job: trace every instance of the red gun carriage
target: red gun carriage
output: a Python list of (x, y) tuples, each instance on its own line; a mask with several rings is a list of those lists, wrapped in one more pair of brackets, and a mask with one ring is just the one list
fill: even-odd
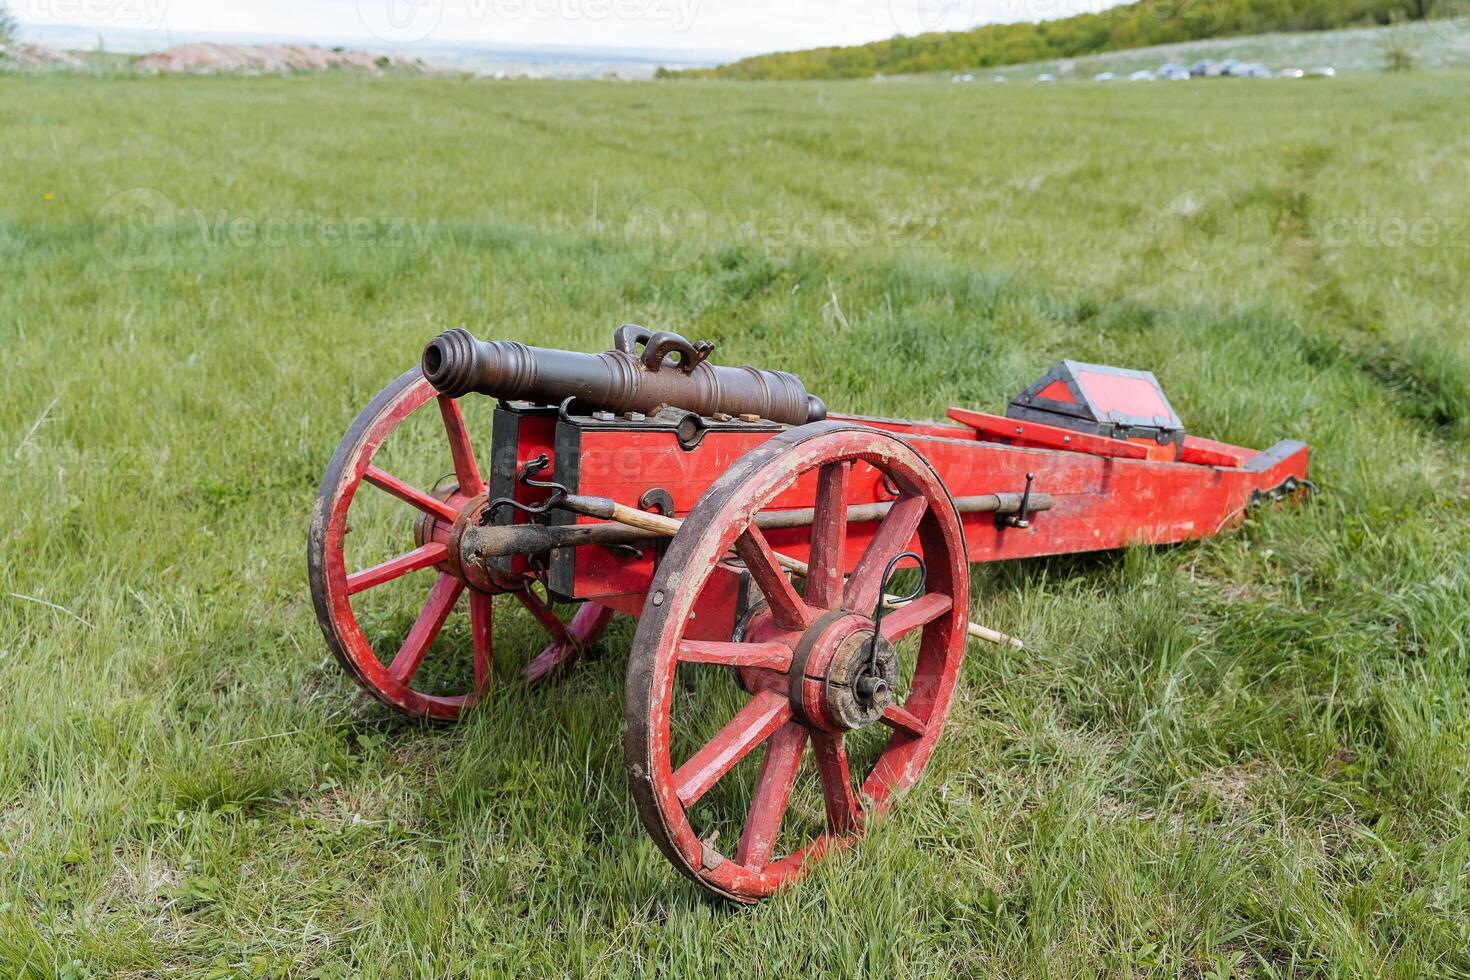
[[(589, 355), (478, 341), (462, 330), (443, 334), (427, 347), (422, 365), (399, 377), (360, 414), (331, 461), (313, 514), (309, 553), (312, 590), (326, 640), (347, 672), (378, 700), (408, 715), (448, 722), (473, 707), (490, 683), (496, 596), (528, 609), (550, 640), (523, 673), (531, 683), (564, 674), (617, 612), (639, 617), (628, 662), (624, 726), (626, 764), (640, 818), (677, 869), (716, 894), (738, 901), (756, 901), (799, 876), (814, 858), (855, 838), (921, 775), (941, 735), (969, 637), (1020, 644), (968, 621), (970, 563), (1184, 541), (1212, 535), (1240, 519), (1251, 505), (1296, 495), (1306, 487), (1307, 446), (1286, 440), (1263, 453), (1188, 435), (1151, 374), (1067, 361), (1012, 400), (1004, 417), (955, 408), (948, 424), (833, 415), (790, 374), (710, 365), (710, 346), (624, 326), (610, 353)], [(364, 482), (406, 505), (401, 555), (355, 571), (348, 565), (349, 514)], [(437, 413), (452, 477), (438, 488), (414, 487), (391, 472), (379, 451), (408, 419)], [(429, 689), (419, 678), (430, 649), (462, 599), (469, 613), (466, 649), (435, 652), (462, 665), (460, 690)], [(685, 716), (700, 707), (676, 678), (691, 671), (722, 673), (737, 704), (711, 735)], [(412, 622), (374, 619), (360, 608), (375, 590), (423, 571), (429, 594)], [(497, 398), (486, 457), (482, 432), (472, 438), (459, 399), (474, 391)], [(716, 786), (748, 756), (749, 787), (721, 793)], [(816, 801), (803, 820), (787, 813), (801, 794)], [(740, 833), (725, 845), (701, 824)], [(815, 779), (798, 780), (810, 744)], [(552, 603), (582, 604), (565, 623)], [(848, 748), (865, 738), (861, 761)]]

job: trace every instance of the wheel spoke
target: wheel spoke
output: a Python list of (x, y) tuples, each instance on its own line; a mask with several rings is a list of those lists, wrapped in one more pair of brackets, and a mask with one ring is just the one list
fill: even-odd
[(684, 807), (692, 806), (745, 756), (791, 717), (790, 702), (784, 694), (768, 689), (757, 694), (702, 748), (673, 774), (675, 792)]
[(347, 576), (347, 593), (353, 595), (401, 577), (409, 573), (441, 563), (447, 556), (447, 547), (441, 543), (431, 542), (397, 558)]
[(844, 557), (847, 531), (847, 492), (851, 463), (845, 460), (825, 465), (818, 471), (818, 482), (810, 544), (810, 570), (806, 580), (806, 602), (821, 609), (835, 609), (841, 601), (843, 586)]
[(473, 651), (474, 682), (477, 695), (483, 695), (488, 688), (493, 654), (493, 597), (489, 594), (475, 591), (470, 594), (469, 603)]
[(736, 862), (759, 871), (769, 862), (800, 764), (807, 739), (807, 729), (793, 722), (789, 722), (778, 728), (769, 741), (750, 809), (737, 850)]
[(778, 642), (764, 643), (701, 641), (683, 640), (679, 647), (678, 658), (683, 662), (717, 664), (738, 667), (758, 667), (781, 671), (789, 669), (793, 653), (792, 648)]
[(555, 641), (560, 644), (572, 644), (573, 640), (565, 626), (550, 607), (533, 594), (529, 586), (514, 594), (542, 625)]
[(928, 593), (915, 600), (897, 606), (887, 613), (882, 620), (880, 629), (884, 638), (894, 643), (912, 631), (938, 618), (951, 610), (953, 603), (952, 597), (937, 593)]
[(441, 394), (437, 399), (448, 439), (460, 493), (475, 496), (483, 491), (484, 484), (458, 402)]
[(895, 730), (917, 738), (922, 737), (927, 729), (924, 722), (901, 706), (895, 704), (889, 706), (884, 710), (881, 721)]
[(812, 622), (811, 611), (791, 584), (763, 533), (753, 523), (736, 539), (735, 550), (747, 567), (752, 577), (769, 604), (774, 621), (785, 630), (802, 630)]
[(892, 558), (906, 550), (927, 510), (927, 500), (918, 493), (900, 497), (894, 502), (856, 566), (848, 581), (844, 594), (844, 607), (864, 612), (873, 609), (878, 599), (881, 580), (887, 564)]
[(861, 814), (853, 788), (847, 755), (841, 735), (814, 731), (812, 735), (814, 752), (823, 791), (829, 831), (834, 834), (846, 834), (856, 829), (860, 824)]
[(441, 572), (426, 603), (404, 642), (389, 667), (389, 672), (402, 683), (408, 684), (420, 666), (430, 646), (439, 633), (464, 588), (463, 582), (451, 575)]
[(380, 469), (370, 465), (363, 475), (366, 481), (431, 516), (442, 519), (452, 524), (458, 519), (459, 513), (446, 503), (428, 495)]

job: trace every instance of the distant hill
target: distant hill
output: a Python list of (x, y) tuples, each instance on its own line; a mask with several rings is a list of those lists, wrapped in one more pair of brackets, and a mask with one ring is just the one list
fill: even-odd
[[(1200, 60), (1259, 62), (1272, 69), (1333, 67), (1338, 73), (1377, 72), (1386, 69), (1389, 50), (1407, 51), (1415, 67), (1427, 71), (1470, 70), (1470, 35), (1463, 38), (1442, 21), (1423, 21), (1393, 26), (1305, 32), (1257, 34), (1102, 53), (1081, 58), (1058, 59), (994, 69), (993, 75), (1014, 81), (1027, 81), (1046, 73), (1064, 82), (1070, 79), (1091, 80), (1097, 73), (1110, 72), (1120, 79), (1142, 69), (1156, 71), (1166, 62), (1188, 65)], [(903, 76), (949, 84), (955, 73), (945, 71), (923, 76)], [(993, 74), (989, 71), (976, 80), (987, 83)]]
[(1035, 23), (993, 24), (966, 31), (903, 36), (859, 46), (822, 48), (755, 56), (713, 68), (676, 71), (660, 70), (660, 77), (756, 79), (814, 79), (870, 77), (876, 74), (901, 74), (986, 68), (1088, 56), (1105, 52), (1224, 37), (1277, 32), (1317, 31), (1454, 15), (1461, 10), (1461, 0), (1143, 0), (1097, 13)]

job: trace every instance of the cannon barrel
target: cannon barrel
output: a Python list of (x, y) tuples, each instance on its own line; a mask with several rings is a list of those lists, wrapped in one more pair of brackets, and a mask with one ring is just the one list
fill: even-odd
[(706, 362), (713, 344), (692, 343), (675, 334), (624, 325), (614, 334), (614, 351), (591, 354), (535, 347), (511, 341), (480, 341), (463, 328), (443, 332), (426, 346), (422, 360), (423, 375), (440, 393), (456, 398), (472, 392), (506, 400), (522, 400), (555, 406), (572, 397), (585, 410), (654, 413), (666, 405), (703, 415), (750, 415), (795, 426), (827, 417), (822, 399), (808, 393), (798, 377), (785, 372), (743, 367), (717, 367)]

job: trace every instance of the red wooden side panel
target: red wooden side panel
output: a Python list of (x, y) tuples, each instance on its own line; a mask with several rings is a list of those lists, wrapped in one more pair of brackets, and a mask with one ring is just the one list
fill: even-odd
[[(1289, 476), (1306, 478), (1307, 447), (1289, 443), (1230, 468), (1098, 456), (931, 435), (954, 427), (923, 424), (920, 434), (908, 434), (889, 424), (930, 460), (954, 497), (1023, 490), (1027, 473), (1035, 473), (1034, 491), (1053, 496), (1054, 509), (1035, 515), (1028, 529), (998, 528), (991, 514), (965, 516), (968, 557), (973, 562), (1118, 548), (1133, 544), (1164, 544), (1213, 535), (1242, 516), (1253, 491), (1274, 488)], [(672, 431), (580, 429), (569, 443), (563, 422), (563, 453), (574, 447), (575, 462), (560, 460), (557, 477), (579, 494), (606, 497), (635, 508), (648, 489), (664, 489), (674, 501), (675, 516), (685, 516), (703, 494), (740, 456), (769, 437), (766, 433), (710, 432), (695, 450), (681, 449)], [(644, 592), (652, 579), (655, 557), (599, 548), (581, 548), (553, 559), (552, 584), (557, 591), (575, 598), (600, 600)], [(892, 500), (875, 470), (858, 463), (848, 484), (849, 505)], [(801, 560), (808, 559), (808, 529), (772, 530), (768, 536), (775, 549)], [(814, 506), (816, 474), (808, 474), (776, 500), (777, 507), (804, 508)], [(847, 538), (846, 569), (855, 565), (878, 524), (853, 525)]]

